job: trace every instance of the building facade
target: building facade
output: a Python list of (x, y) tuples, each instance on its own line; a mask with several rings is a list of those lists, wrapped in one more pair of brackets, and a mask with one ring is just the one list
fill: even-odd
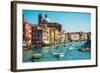
[(50, 43), (50, 30), (48, 29), (44, 30), (43, 31), (43, 44), (45, 45), (49, 45)]
[(78, 32), (73, 32), (69, 34), (70, 36), (70, 40), (75, 41), (81, 40), (80, 39), (80, 33)]
[(88, 37), (87, 33), (82, 32), (81, 35), (81, 40), (87, 40), (88, 38)]
[(70, 37), (69, 33), (65, 33), (65, 41), (71, 40), (70, 39)]
[(43, 37), (43, 32), (40, 28), (39, 30), (37, 26), (32, 26), (32, 47), (42, 47), (43, 39), (42, 35)]
[(31, 47), (32, 43), (32, 28), (31, 24), (29, 24), (26, 22), (24, 22), (23, 25), (23, 46), (26, 47)]
[(91, 32), (71, 32), (69, 33), (65, 33), (65, 40), (68, 41), (69, 40), (76, 41), (80, 40), (81, 41), (91, 40)]

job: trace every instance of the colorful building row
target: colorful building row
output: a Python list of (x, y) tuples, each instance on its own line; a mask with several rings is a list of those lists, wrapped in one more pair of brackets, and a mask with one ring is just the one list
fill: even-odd
[(47, 15), (46, 14), (44, 20), (41, 13), (40, 15), (39, 13), (38, 18), (38, 24), (30, 24), (26, 22), (23, 22), (23, 43), (24, 47), (40, 47), (44, 45), (49, 45), (56, 44), (64, 42), (68, 40), (76, 41), (81, 40), (90, 40), (91, 38), (91, 34), (90, 32), (84, 33), (86, 32), (77, 32), (65, 33), (62, 29), (62, 28), (61, 24), (60, 24), (56, 22), (51, 22)]
[(76, 41), (81, 40), (85, 41), (83, 40), (91, 40), (91, 33), (89, 32), (70, 32), (72, 33), (67, 33), (65, 34), (66, 38), (65, 37), (66, 42), (68, 40)]
[(23, 43), (27, 45), (24, 46), (29, 47), (41, 47), (43, 45), (49, 45), (53, 44), (60, 43), (60, 40), (62, 43), (62, 41), (61, 38), (62, 40), (61, 34), (62, 36), (61, 32), (58, 31), (60, 30), (53, 27), (48, 27), (47, 24), (42, 24), (41, 26), (28, 24), (29, 23), (24, 22), (23, 27), (24, 27), (23, 30)]

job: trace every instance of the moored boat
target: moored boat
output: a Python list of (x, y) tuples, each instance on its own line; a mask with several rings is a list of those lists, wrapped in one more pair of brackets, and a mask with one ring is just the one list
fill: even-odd
[(53, 55), (57, 57), (64, 57), (64, 52), (53, 52)]
[(90, 52), (91, 51), (90, 48), (82, 48), (80, 49), (79, 50), (79, 51), (84, 52)]
[(74, 48), (74, 46), (72, 44), (69, 48), (69, 50), (73, 50)]
[(43, 55), (42, 53), (35, 53), (37, 54), (33, 54), (32, 58), (35, 59), (41, 58)]

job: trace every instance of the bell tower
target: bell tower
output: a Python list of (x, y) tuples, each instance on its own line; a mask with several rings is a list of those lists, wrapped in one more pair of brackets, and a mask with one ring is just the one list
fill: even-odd
[(38, 25), (41, 25), (42, 23), (42, 14), (39, 14), (38, 17)]

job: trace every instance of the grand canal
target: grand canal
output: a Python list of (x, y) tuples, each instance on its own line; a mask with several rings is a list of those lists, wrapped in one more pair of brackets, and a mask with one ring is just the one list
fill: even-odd
[[(51, 61), (62, 61), (67, 60), (65, 61), (70, 60), (82, 60), (91, 59), (91, 52), (90, 51), (86, 52), (79, 51), (79, 48), (80, 50), (86, 41), (79, 41), (77, 42), (69, 42), (58, 44), (57, 44), (50, 46), (39, 48), (26, 49), (26, 51), (24, 48), (23, 53), (23, 62), (36, 62)], [(36, 55), (40, 57), (38, 58), (34, 57), (34, 55)]]

